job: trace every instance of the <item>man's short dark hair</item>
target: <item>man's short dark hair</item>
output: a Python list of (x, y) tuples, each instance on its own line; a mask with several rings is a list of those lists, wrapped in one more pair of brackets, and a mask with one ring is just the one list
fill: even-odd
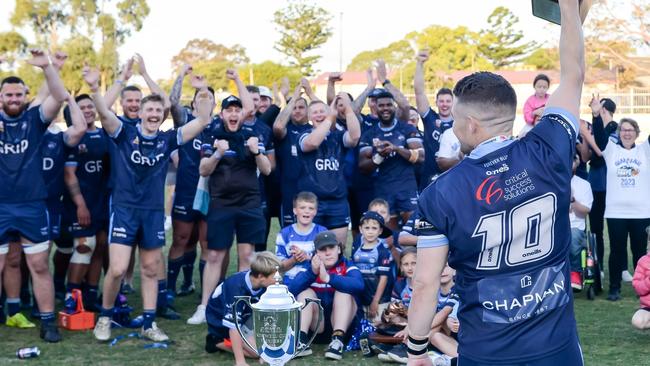
[(459, 103), (474, 104), (498, 107), (505, 106), (516, 110), (517, 100), (516, 94), (510, 83), (500, 75), (489, 72), (476, 72), (461, 79), (454, 88), (453, 93)]
[(5, 78), (4, 78), (0, 84), (0, 88), (1, 88), (6, 84), (20, 84), (25, 85), (24, 81), (20, 78), (16, 76), (9, 76)]
[(251, 85), (247, 85), (246, 88), (249, 93), (255, 93), (259, 94), (260, 92), (259, 88), (257, 86)]
[(610, 112), (613, 115), (616, 111), (617, 106), (615, 102), (612, 99), (608, 98), (603, 98), (599, 101), (601, 101), (603, 108)]
[(140, 103), (141, 106), (143, 106), (147, 103), (150, 102), (156, 102), (162, 104), (164, 107), (164, 100), (162, 96), (158, 94), (150, 94), (142, 99)]
[(447, 88), (440, 88), (436, 94), (436, 99), (442, 95), (449, 95), (453, 97), (453, 94), (451, 89)]
[(88, 100), (93, 101), (93, 99), (89, 96), (91, 95), (85, 94), (80, 94), (75, 97), (75, 102), (77, 102), (77, 103), (83, 100)]
[(120, 97), (123, 98), (125, 93), (129, 91), (132, 91), (142, 93), (141, 89), (134, 85), (130, 85), (123, 88), (120, 93)]

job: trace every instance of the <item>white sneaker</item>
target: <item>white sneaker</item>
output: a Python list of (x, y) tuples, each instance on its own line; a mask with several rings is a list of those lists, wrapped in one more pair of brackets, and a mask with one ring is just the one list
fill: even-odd
[(434, 366), (451, 366), (451, 359), (447, 356), (433, 351), (429, 351), (428, 354), (429, 358), (431, 359)]
[(202, 305), (198, 305), (196, 310), (192, 317), (187, 320), (187, 324), (194, 325), (199, 325), (205, 323), (206, 323), (206, 306)]
[(172, 227), (172, 221), (171, 216), (166, 216), (164, 226), (164, 230), (167, 231), (171, 229)]
[(100, 341), (108, 341), (111, 337), (111, 321), (110, 317), (106, 316), (102, 316), (98, 318), (98, 319), (93, 331), (95, 338)]
[(625, 282), (632, 282), (633, 278), (629, 271), (628, 270), (624, 270), (623, 272), (622, 270), (622, 280)]
[(161, 342), (168, 341), (169, 337), (159, 328), (157, 326), (155, 322), (153, 322), (151, 328), (145, 330), (144, 327), (141, 331), (141, 334), (143, 337), (155, 342)]

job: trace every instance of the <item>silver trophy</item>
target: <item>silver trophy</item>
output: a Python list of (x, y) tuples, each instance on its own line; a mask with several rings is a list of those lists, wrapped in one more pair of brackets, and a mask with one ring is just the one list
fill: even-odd
[[(274, 277), (276, 283), (268, 287), (257, 303), (251, 304), (249, 296), (237, 296), (232, 308), (236, 328), (245, 343), (250, 349), (255, 351), (260, 358), (273, 366), (281, 366), (287, 363), (310, 345), (316, 336), (316, 332), (305, 345), (299, 342), (300, 326), (300, 313), (310, 303), (316, 303), (319, 308), (318, 325), (323, 319), (323, 310), (319, 299), (306, 299), (304, 304), (298, 302), (288, 290), (288, 286), (280, 284), (281, 276), (277, 272)], [(240, 302), (244, 302), (253, 310), (253, 331), (255, 336), (256, 348), (249, 343), (240, 326), (236, 312), (237, 307)]]
[[(553, 23), (557, 24), (561, 24), (561, 17), (559, 5), (558, 0), (532, 0), (532, 11), (534, 16), (538, 17)], [(584, 21), (584, 17), (582, 14), (590, 5), (591, 1), (588, 1), (589, 4), (583, 5), (584, 0), (579, 0), (581, 16)]]

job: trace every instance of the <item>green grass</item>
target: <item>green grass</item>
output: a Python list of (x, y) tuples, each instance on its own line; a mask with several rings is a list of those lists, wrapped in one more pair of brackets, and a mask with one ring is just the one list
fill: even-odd
[[(192, 314), (198, 301), (197, 296), (193, 296), (176, 299), (176, 306), (184, 318), (178, 321), (158, 320), (159, 325), (171, 337), (174, 342), (169, 349), (143, 349), (144, 341), (135, 339), (123, 340), (113, 347), (97, 342), (90, 331), (71, 332), (63, 331), (64, 341), (57, 344), (46, 344), (39, 339), (37, 330), (23, 330), (0, 326), (0, 365), (26, 363), (48, 365), (70, 365), (74, 364), (113, 365), (125, 364), (132, 365), (225, 365), (233, 363), (233, 357), (225, 354), (206, 354), (203, 349), (206, 326), (190, 326), (185, 324), (185, 320)], [(575, 310), (586, 365), (623, 365), (630, 366), (650, 364), (650, 333), (634, 330), (629, 323), (634, 312), (638, 307), (638, 301), (630, 285), (624, 283), (621, 301), (614, 303), (606, 301), (603, 294), (593, 301), (587, 300), (584, 293), (576, 295)], [(334, 363), (323, 358), (324, 345), (315, 345), (313, 356), (291, 362), (290, 365), (333, 365)], [(359, 351), (344, 354), (344, 359), (336, 364), (347, 365), (381, 365), (377, 358), (369, 359), (362, 358)], [(24, 362), (14, 356), (17, 348), (37, 346), (41, 349), (41, 357)], [(136, 310), (135, 315), (139, 313), (140, 305), (139, 296), (130, 296), (129, 300)], [(273, 244), (278, 227), (274, 225), (269, 240), (269, 249), (274, 248)], [(126, 334), (134, 330), (114, 330), (113, 335)], [(231, 272), (236, 263), (235, 253), (231, 252)], [(194, 280), (198, 284), (198, 274)], [(255, 361), (250, 361), (249, 365), (254, 365)]]

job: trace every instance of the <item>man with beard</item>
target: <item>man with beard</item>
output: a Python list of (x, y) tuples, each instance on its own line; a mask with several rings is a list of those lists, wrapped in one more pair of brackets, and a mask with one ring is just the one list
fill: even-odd
[[(360, 126), (347, 94), (342, 93), (337, 96), (329, 107), (320, 100), (310, 102), (308, 110), (308, 116), (314, 127), (311, 131), (304, 132), (299, 138), (299, 150), (302, 166), (297, 187), (298, 191), (305, 191), (314, 193), (318, 197), (319, 203), (318, 213), (314, 221), (334, 232), (340, 243), (345, 246), (347, 241), (347, 231), (350, 220), (350, 212), (347, 200), (347, 186), (343, 171), (346, 149), (354, 148), (357, 144), (360, 136)], [(336, 129), (337, 106), (340, 101), (344, 104), (347, 130)]]
[[(56, 70), (45, 53), (39, 50), (33, 50), (30, 64), (42, 69), (47, 83), (48, 95), (41, 103), (37, 102), (29, 106), (26, 99), (26, 86), (20, 78), (13, 76), (5, 78), (0, 84), (0, 96), (3, 108), (0, 116), (0, 212), (4, 213), (0, 217), (0, 278), (10, 242), (20, 242), (31, 274), (41, 319), (40, 337), (47, 342), (57, 342), (62, 340), (55, 323), (53, 283), (48, 264), (50, 228), (45, 200), (47, 196), (47, 192), (42, 169), (43, 163), (41, 147), (47, 127), (57, 114), (63, 101), (67, 100), (74, 105), (74, 101), (65, 90)], [(83, 119), (76, 118), (75, 128), (68, 133), (61, 136), (64, 142), (70, 146), (76, 144), (85, 131)], [(10, 316), (15, 314), (9, 302)]]
[(425, 91), (424, 70), (424, 65), (429, 58), (429, 51), (423, 50), (418, 53), (416, 60), (416, 66), (414, 78), (414, 88), (417, 110), (422, 118), (424, 129), (424, 149), (426, 158), (421, 170), (420, 185), (419, 190), (421, 191), (428, 186), (432, 179), (443, 171), (438, 166), (436, 162), (436, 158), (440, 145), (440, 140), (444, 131), (452, 127), (453, 123), (453, 118), (451, 115), (451, 110), (453, 103), (453, 96), (451, 91), (447, 88), (441, 88), (436, 95), (436, 105), (438, 109), (437, 113), (431, 108)]
[(308, 103), (306, 99), (300, 96), (303, 86), (299, 84), (295, 89), (292, 97), (277, 117), (273, 126), (273, 130), (276, 141), (277, 169), (276, 171), (280, 178), (280, 184), (282, 201), (281, 208), (281, 226), (284, 227), (294, 223), (293, 204), (294, 196), (298, 193), (297, 186), (297, 181), (299, 177), (301, 164), (299, 156), (298, 138), (313, 127), (308, 123), (307, 108)]
[(361, 138), (359, 156), (359, 168), (367, 174), (377, 170), (377, 177), (375, 181), (375, 193), (377, 197), (385, 199), (388, 203), (391, 211), (391, 219), (388, 224), (393, 230), (397, 228), (399, 221), (406, 222), (416, 207), (417, 201), (417, 186), (414, 165), (424, 161), (425, 155), (422, 145), (422, 139), (417, 129), (405, 122), (400, 121), (395, 118), (395, 104), (392, 94), (386, 91), (385, 93), (377, 96), (378, 115), (380, 123), (366, 131)]
[(197, 103), (198, 118), (177, 129), (163, 132), (159, 130), (164, 118), (164, 98), (154, 93), (142, 99), (139, 114), (141, 121), (136, 127), (120, 121), (109, 109), (99, 91), (99, 71), (85, 68), (84, 79), (92, 91), (103, 129), (116, 145), (110, 150), (111, 174), (114, 186), (111, 202), (109, 237), (109, 249), (110, 263), (104, 281), (101, 313), (94, 330), (95, 337), (103, 342), (111, 337), (111, 321), (115, 299), (120, 286), (120, 282), (127, 269), (134, 244), (140, 247), (141, 285), (144, 312), (142, 331), (143, 336), (154, 341), (164, 341), (170, 338), (156, 326), (155, 320), (158, 290), (158, 278), (162, 262), (162, 247), (165, 243), (164, 220), (164, 182), (170, 153), (199, 134), (210, 121), (210, 110), (212, 106), (208, 90), (203, 91)]

